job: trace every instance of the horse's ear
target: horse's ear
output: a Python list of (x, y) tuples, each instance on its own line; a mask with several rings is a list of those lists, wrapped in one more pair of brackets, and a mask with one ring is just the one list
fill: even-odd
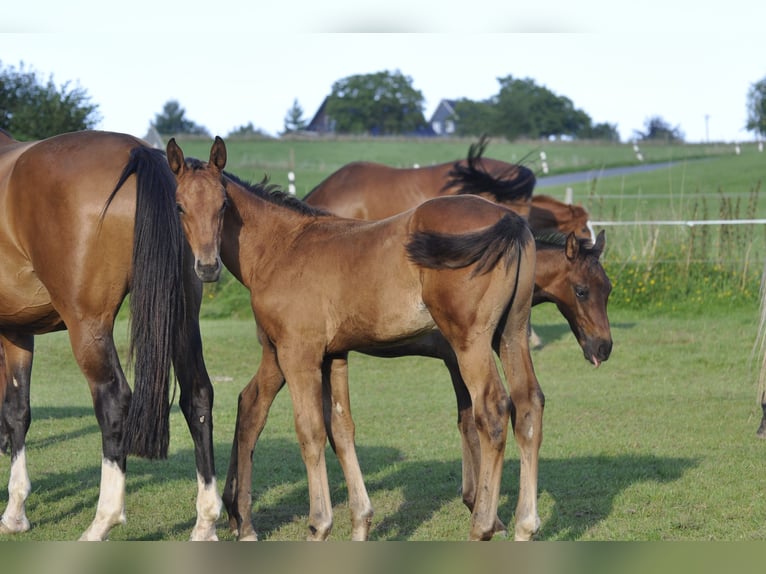
[(211, 149), (209, 163), (210, 165), (214, 165), (219, 171), (223, 171), (227, 161), (227, 153), (225, 144), (222, 138), (217, 135)]
[(595, 242), (594, 249), (597, 253), (599, 257), (602, 253), (604, 249), (605, 245), (605, 230), (602, 229), (598, 234)]
[(181, 149), (176, 142), (175, 138), (171, 138), (168, 142), (166, 150), (167, 158), (170, 168), (176, 176), (179, 176), (185, 166), (185, 161), (183, 153)]
[(565, 247), (565, 254), (567, 258), (571, 261), (576, 259), (579, 252), (579, 241), (577, 237), (573, 231), (567, 237)]

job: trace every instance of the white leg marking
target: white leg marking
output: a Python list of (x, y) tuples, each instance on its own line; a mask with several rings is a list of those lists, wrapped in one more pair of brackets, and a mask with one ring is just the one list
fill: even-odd
[(216, 526), (216, 522), (220, 515), (222, 506), (222, 500), (217, 491), (216, 480), (214, 476), (209, 485), (206, 485), (201, 475), (197, 473), (198, 492), (196, 505), (197, 515), (197, 521), (191, 535), (190, 540), (195, 541), (217, 541)]
[(30, 524), (25, 513), (25, 502), (31, 490), (31, 484), (27, 469), (25, 449), (21, 449), (12, 461), (8, 487), (9, 498), (7, 507), (0, 521), (0, 533), (17, 533), (29, 530)]
[(100, 541), (106, 539), (113, 526), (126, 523), (125, 510), (125, 494), (126, 478), (124, 473), (119, 468), (116, 463), (103, 459), (102, 464), (101, 479), (98, 506), (94, 520), (80, 538), (81, 541)]

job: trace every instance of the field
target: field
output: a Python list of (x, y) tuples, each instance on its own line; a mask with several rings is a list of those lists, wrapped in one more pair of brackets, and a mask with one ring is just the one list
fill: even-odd
[[(611, 359), (596, 370), (587, 363), (562, 317), (551, 304), (534, 308), (533, 323), (546, 344), (532, 354), (546, 398), (539, 487), (540, 541), (763, 540), (766, 536), (766, 442), (754, 438), (760, 415), (751, 356), (757, 321), (758, 283), (764, 260), (763, 226), (738, 227), (710, 226), (703, 241), (701, 228), (636, 226), (608, 228), (605, 266), (616, 287), (609, 308), (615, 346)], [(470, 516), (460, 501), (460, 451), (454, 400), (445, 367), (435, 360), (415, 358), (377, 359), (353, 353), (350, 362), (351, 388), (360, 460), (375, 511), (371, 539), (460, 541), (467, 537)], [(72, 358), (65, 333), (37, 337), (32, 393), (33, 420), (28, 439), (28, 458), (33, 488), (26, 510), (34, 528), (28, 533), (0, 540), (73, 540), (93, 519), (99, 485), (100, 439), (87, 387)], [(764, 217), (766, 206), (757, 203), (765, 156), (750, 148), (736, 156), (726, 145), (658, 147), (652, 151), (656, 161), (678, 160), (671, 169), (573, 185), (575, 200), (584, 204), (596, 220), (717, 219), (728, 204), (730, 217)], [(333, 170), (351, 159), (373, 159), (393, 164), (426, 163), (464, 155), (469, 142), (234, 142), (229, 143), (229, 170), (247, 179), (259, 180), (265, 170), (282, 185), (291, 166), (296, 172), (300, 195)], [(128, 463), (127, 525), (113, 530), (111, 540), (186, 540), (193, 524), (196, 491), (192, 444), (179, 410), (173, 406), (170, 459), (153, 463), (131, 458)], [(206, 292), (203, 326), (206, 362), (215, 386), (215, 448), (220, 491), (227, 467), (238, 394), (257, 368), (259, 351), (244, 289), (232, 283)], [(306, 533), (308, 505), (305, 472), (295, 438), (288, 392), (279, 394), (254, 456), (254, 524), (262, 540), (302, 540)], [(591, 169), (636, 163), (631, 146), (579, 146), (558, 143), (546, 150), (552, 170)], [(348, 540), (350, 528), (345, 487), (339, 465), (328, 448), (331, 490), (336, 513), (332, 540)], [(518, 453), (509, 436), (499, 515), (511, 525), (518, 486)], [(532, 145), (491, 143), (487, 156), (533, 160)], [(206, 159), (209, 142), (180, 141), (185, 153)], [(117, 332), (124, 357), (127, 322), (120, 320)], [(8, 459), (0, 457), (0, 483), (8, 483)], [(222, 517), (217, 534), (224, 540), (233, 540)], [(544, 192), (563, 197), (563, 188), (546, 188)]]

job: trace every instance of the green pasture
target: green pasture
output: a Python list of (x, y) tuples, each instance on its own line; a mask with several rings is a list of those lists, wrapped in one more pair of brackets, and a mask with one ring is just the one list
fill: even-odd
[[(755, 324), (755, 310), (747, 307), (678, 319), (616, 308), (611, 314), (615, 347), (611, 359), (596, 370), (586, 362), (562, 318), (551, 305), (534, 308), (533, 322), (547, 344), (532, 354), (546, 397), (539, 491), (540, 540), (753, 540), (766, 538), (765, 442), (754, 438), (759, 416), (749, 358)], [(460, 451), (454, 400), (445, 367), (437, 360), (416, 358), (380, 359), (353, 354), (350, 360), (351, 396), (357, 428), (358, 453), (375, 511), (371, 540), (465, 540), (470, 516), (460, 501)], [(0, 536), (0, 540), (69, 540), (77, 538), (93, 518), (98, 492), (101, 443), (86, 385), (73, 362), (65, 333), (39, 337), (32, 394), (33, 421), (29, 436), (28, 457), (33, 486), (27, 510), (34, 529), (19, 536)], [(196, 488), (192, 443), (178, 407), (173, 407), (170, 458), (152, 462), (131, 458), (128, 465), (127, 524), (112, 531), (111, 540), (185, 540), (193, 525)], [(305, 472), (295, 438), (289, 394), (283, 391), (277, 398), (254, 455), (254, 523), (262, 540), (302, 540), (306, 535), (308, 505)], [(215, 455), (221, 482), (226, 474), (238, 393), (254, 372), (259, 358), (253, 321), (244, 319), (204, 320), (205, 358), (215, 386)], [(328, 447), (331, 488), (336, 520), (331, 540), (349, 540), (350, 531), (346, 491), (340, 467)], [(511, 523), (518, 489), (518, 452), (511, 436), (504, 469), (500, 516)], [(233, 540), (222, 517), (218, 530), (221, 540)], [(9, 468), (7, 457), (2, 457), (0, 481), (7, 483)], [(117, 329), (123, 352), (126, 326), (121, 322)]]
[[(586, 362), (564, 319), (551, 304), (534, 307), (532, 320), (545, 345), (533, 351), (534, 366), (546, 396), (539, 490), (540, 540), (701, 541), (763, 540), (766, 536), (766, 442), (754, 437), (760, 418), (751, 353), (757, 328), (759, 282), (766, 255), (766, 226), (663, 226), (644, 224), (606, 228), (607, 248), (602, 260), (614, 286), (609, 309), (614, 341), (613, 356), (597, 370)], [(438, 360), (418, 358), (381, 359), (351, 354), (350, 383), (360, 461), (375, 510), (371, 540), (466, 540), (470, 518), (460, 499), (460, 449), (454, 399), (446, 370)], [(32, 531), (0, 540), (75, 540), (93, 518), (98, 494), (101, 441), (86, 383), (74, 362), (65, 332), (37, 337), (32, 390), (33, 420), (28, 439), (28, 459), (33, 486), (27, 509)], [(538, 191), (564, 198), (567, 186), (597, 221), (636, 221), (765, 218), (766, 204), (760, 197), (766, 156), (749, 144), (737, 156), (729, 144), (642, 147), (646, 161), (674, 161), (672, 168), (620, 177), (595, 177), (584, 183), (547, 187)], [(428, 164), (463, 157), (471, 141), (349, 140), (227, 141), (230, 171), (254, 182), (269, 173), (275, 183), (286, 185), (288, 170), (295, 170), (299, 197), (342, 164), (360, 158), (397, 165)], [(202, 323), (205, 359), (215, 388), (215, 453), (220, 492), (227, 469), (238, 394), (256, 371), (260, 355), (246, 291), (227, 274), (218, 285), (206, 287)], [(173, 407), (170, 457), (165, 461), (128, 460), (127, 524), (112, 531), (111, 540), (186, 540), (193, 526), (196, 485), (192, 443), (177, 405)], [(308, 504), (305, 473), (294, 432), (289, 395), (283, 391), (277, 398), (254, 455), (254, 524), (262, 540), (302, 540), (306, 535)], [(637, 164), (631, 145), (491, 142), (486, 155), (539, 166), (539, 152), (544, 149), (552, 174)], [(350, 539), (347, 495), (340, 467), (328, 447), (331, 491), (336, 513), (332, 540)], [(518, 451), (509, 435), (500, 506), (500, 517), (511, 525), (518, 489)], [(210, 140), (180, 140), (186, 154), (207, 159)], [(122, 357), (126, 355), (127, 321), (120, 319), (116, 330)], [(0, 484), (8, 484), (9, 460), (0, 455)], [(232, 541), (224, 515), (219, 522), (219, 538)], [(0, 509), (7, 503), (7, 494), (0, 494)]]

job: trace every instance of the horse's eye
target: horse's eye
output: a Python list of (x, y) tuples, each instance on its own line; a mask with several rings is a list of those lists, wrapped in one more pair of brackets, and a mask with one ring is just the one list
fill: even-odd
[(588, 290), (586, 287), (580, 286), (575, 286), (575, 294), (577, 298), (582, 300), (587, 298), (588, 296)]
[(177, 204), (177, 210), (179, 214), (183, 214), (185, 213), (184, 209), (181, 204)]

